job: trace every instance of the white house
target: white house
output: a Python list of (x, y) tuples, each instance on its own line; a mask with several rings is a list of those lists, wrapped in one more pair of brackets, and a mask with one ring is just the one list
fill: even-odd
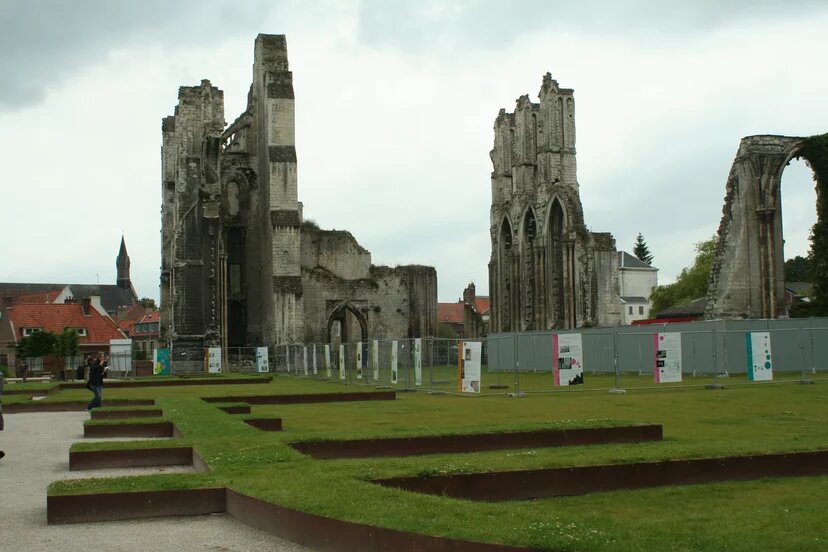
[(618, 277), (620, 292), (620, 298), (623, 324), (628, 325), (634, 321), (648, 318), (651, 305), (650, 298), (653, 289), (658, 285), (657, 280), (658, 269), (648, 265), (634, 256), (622, 251), (618, 251)]

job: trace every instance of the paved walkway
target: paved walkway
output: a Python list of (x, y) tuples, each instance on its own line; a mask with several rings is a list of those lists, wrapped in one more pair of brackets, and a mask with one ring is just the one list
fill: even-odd
[(184, 552), (195, 551), (235, 552), (264, 551), (305, 552), (309, 550), (247, 526), (224, 514), (144, 520), (51, 526), (46, 524), (46, 488), (53, 481), (65, 478), (90, 477), (106, 477), (163, 471), (168, 472), (186, 471), (192, 468), (153, 468), (83, 471), (68, 471), (69, 449), (72, 443), (82, 440), (82, 425), (88, 413), (60, 412), (59, 413), (5, 414), (5, 431), (0, 432), (0, 449), (7, 453), (0, 461), (0, 549), (18, 552), (39, 552), (57, 550), (64, 552), (96, 551), (143, 552), (147, 550)]

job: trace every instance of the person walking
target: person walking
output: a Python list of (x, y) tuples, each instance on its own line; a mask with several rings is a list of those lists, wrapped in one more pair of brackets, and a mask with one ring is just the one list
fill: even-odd
[(90, 401), (87, 406), (88, 411), (101, 406), (102, 396), (103, 380), (105, 375), (108, 371), (108, 362), (103, 352), (99, 352), (97, 358), (93, 359), (90, 369), (87, 387), (93, 393), (93, 397)]

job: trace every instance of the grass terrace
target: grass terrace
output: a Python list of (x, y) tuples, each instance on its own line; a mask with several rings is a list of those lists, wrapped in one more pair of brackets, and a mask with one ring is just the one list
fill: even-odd
[[(208, 473), (167, 474), (124, 478), (57, 481), (50, 486), (50, 495), (225, 486), (276, 504), (316, 514), (378, 526), (475, 541), (503, 543), (549, 550), (745, 550), (825, 550), (828, 533), (824, 520), (828, 476), (786, 478), (598, 493), (576, 497), (494, 503), (476, 502), (414, 493), (375, 485), (370, 480), (383, 477), (499, 471), (828, 449), (828, 388), (824, 385), (761, 384), (730, 386), (726, 389), (680, 388), (666, 392), (630, 391), (625, 395), (578, 391), (513, 398), (500, 395), (465, 397), (419, 392), (398, 394), (396, 401), (384, 401), (252, 406), (251, 415), (229, 415), (200, 397), (214, 396), (352, 392), (360, 387), (277, 376), (270, 384), (105, 389), (104, 398), (154, 398), (163, 415), (183, 433), (184, 439), (76, 444), (72, 450), (107, 450), (158, 447), (166, 443), (191, 445), (212, 470)], [(544, 448), (392, 458), (314, 460), (287, 445), (292, 441), (434, 435), (580, 427), (603, 427), (638, 423), (663, 424), (664, 442)], [(265, 433), (242, 422), (246, 417), (282, 417), (285, 431)], [(64, 390), (42, 401), (89, 399), (90, 393), (83, 390)]]

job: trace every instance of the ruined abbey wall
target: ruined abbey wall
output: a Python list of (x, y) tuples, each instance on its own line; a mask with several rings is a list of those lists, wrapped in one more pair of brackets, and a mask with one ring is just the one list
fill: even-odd
[(162, 334), (172, 345), (174, 362), (198, 364), (206, 346), (247, 346), (327, 340), (332, 320), (339, 320), (352, 327), (356, 321), (365, 328), (358, 338), (431, 336), (436, 326), (436, 273), (432, 267), (374, 267), (369, 254), (348, 232), (325, 231), (303, 222), (298, 193), (294, 93), (284, 35), (259, 35), (255, 42), (252, 83), (245, 112), (225, 128), (223, 93), (206, 80), (196, 87), (181, 87), (175, 114), (162, 120), (162, 247), (161, 306)]
[(783, 170), (793, 157), (797, 157), (803, 138), (768, 135), (743, 137), (726, 183), (725, 200), (707, 298), (706, 318), (774, 318), (786, 316), (784, 269), (784, 246), (781, 207), (781, 179)]
[(494, 123), (494, 147), (490, 154), (493, 166), (490, 228), (492, 251), (489, 266), (490, 293), (492, 297), (490, 328), (494, 332), (539, 330), (597, 325), (616, 325), (620, 323), (617, 274), (617, 258), (614, 240), (610, 234), (591, 233), (585, 226), (578, 185), (575, 143), (574, 95), (572, 90), (563, 88), (547, 73), (543, 79), (538, 103), (532, 103), (527, 95), (518, 98), (514, 113), (500, 111)]

